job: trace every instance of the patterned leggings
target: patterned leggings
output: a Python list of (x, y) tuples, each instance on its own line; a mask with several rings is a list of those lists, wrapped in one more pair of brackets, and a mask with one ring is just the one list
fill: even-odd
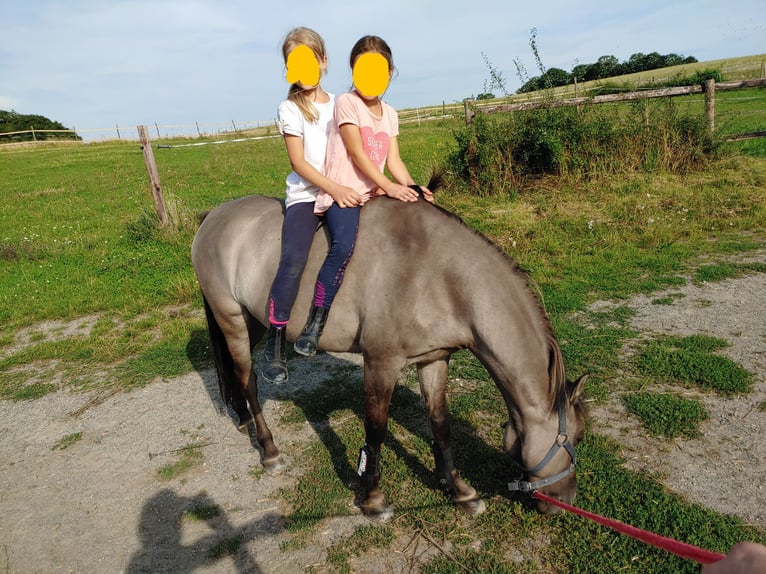
[(334, 202), (325, 214), (330, 236), (331, 245), (323, 265), (318, 276), (315, 290), (314, 305), (319, 307), (330, 308), (340, 286), (342, 282), (346, 267), (353, 253), (359, 221), (361, 207), (347, 208), (341, 208)]

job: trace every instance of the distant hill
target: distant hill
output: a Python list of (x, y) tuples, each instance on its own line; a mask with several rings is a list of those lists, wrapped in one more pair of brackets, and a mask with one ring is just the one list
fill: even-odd
[[(69, 130), (59, 122), (51, 120), (45, 116), (33, 114), (20, 114), (12, 110), (8, 111), (0, 110), (0, 133), (27, 132), (4, 137), (0, 141), (11, 142), (54, 139), (59, 140), (65, 139), (76, 140), (83, 139)], [(64, 133), (51, 133), (44, 130), (62, 130)]]
[(577, 64), (570, 73), (560, 68), (548, 68), (542, 75), (531, 78), (518, 89), (516, 93), (523, 93), (537, 91), (542, 89), (563, 86), (571, 83), (605, 79), (628, 74), (650, 71), (686, 64), (698, 63), (697, 59), (691, 56), (687, 57), (676, 54), (667, 54), (663, 55), (655, 52), (649, 54), (637, 53), (630, 56), (629, 60), (621, 62), (613, 55), (602, 56), (593, 64)]
[[(580, 96), (608, 85), (631, 90), (642, 88), (662, 87), (673, 84), (677, 85), (680, 78), (693, 78), (700, 74), (714, 70), (720, 74), (720, 81), (732, 81), (766, 77), (766, 54), (757, 55), (689, 63), (634, 73), (597, 80), (578, 83), (577, 88)], [(573, 95), (575, 90), (574, 84), (553, 88), (553, 93), (557, 96)]]

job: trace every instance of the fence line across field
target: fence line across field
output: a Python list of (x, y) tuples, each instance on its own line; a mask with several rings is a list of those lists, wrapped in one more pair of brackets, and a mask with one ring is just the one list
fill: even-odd
[[(233, 121), (229, 122), (181, 124), (162, 124), (154, 123), (148, 126), (156, 135), (157, 139), (180, 138), (199, 138), (213, 135), (238, 134), (256, 132), (261, 132), (266, 136), (270, 132), (277, 133), (276, 120)], [(66, 129), (34, 129), (0, 133), (0, 143), (2, 143), (2, 137), (25, 134), (31, 134), (33, 137), (32, 141), (57, 141), (55, 140), (38, 140), (36, 135), (47, 133), (71, 134), (73, 136), (82, 136), (86, 134), (103, 134), (103, 137), (90, 139), (88, 141), (124, 140), (129, 141), (140, 141), (140, 137), (134, 127), (123, 127), (116, 125), (110, 128)]]
[[(462, 102), (399, 110), (399, 120), (401, 124), (418, 123), (446, 118), (463, 116), (468, 126), (477, 113), (510, 113), (546, 107), (559, 107), (622, 102), (646, 99), (685, 96), (696, 94), (704, 94), (705, 107), (711, 131), (715, 131), (715, 91), (727, 91), (766, 86), (766, 78), (721, 82), (707, 81), (704, 86), (700, 85), (636, 90), (624, 93), (553, 99), (540, 95), (513, 96), (504, 103), (496, 101), (467, 99)], [(235, 121), (214, 123), (172, 124), (163, 125), (155, 122), (151, 127), (156, 134), (157, 139), (190, 139), (207, 137), (213, 135), (230, 136), (234, 134), (241, 136), (235, 140), (229, 138), (221, 141), (242, 141), (279, 135), (276, 120)], [(97, 133), (105, 134), (103, 138), (87, 140), (92, 141), (122, 140), (133, 141), (141, 140), (134, 128), (124, 128), (117, 125), (112, 128), (77, 129), (65, 130), (28, 130), (0, 133), (0, 145), (4, 142), (3, 136), (11, 137), (15, 135), (32, 134), (32, 143), (42, 141), (53, 142), (58, 140), (37, 139), (37, 134), (50, 133), (70, 134), (74, 136)], [(753, 131), (748, 133), (728, 136), (730, 140), (766, 136), (765, 131)], [(693, 100), (690, 104), (703, 100)]]
[[(466, 125), (470, 125), (477, 113), (519, 112), (547, 107), (563, 107), (622, 102), (656, 98), (673, 97), (704, 93), (705, 111), (711, 132), (715, 131), (715, 92), (760, 87), (766, 87), (766, 78), (748, 80), (724, 82), (717, 82), (708, 79), (703, 85), (683, 86), (652, 89), (616, 94), (577, 97), (565, 99), (549, 100), (543, 99), (517, 103), (477, 105), (476, 101), (468, 99), (464, 101), (464, 109)], [(766, 131), (755, 131), (744, 134), (731, 135), (729, 139), (742, 139), (766, 136)]]

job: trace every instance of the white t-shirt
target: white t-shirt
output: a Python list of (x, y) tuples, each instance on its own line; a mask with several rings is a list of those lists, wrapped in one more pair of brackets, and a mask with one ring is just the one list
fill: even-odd
[[(304, 157), (314, 168), (323, 174), (328, 135), (333, 115), (335, 98), (333, 94), (328, 94), (330, 99), (327, 103), (313, 103), (319, 113), (319, 119), (316, 123), (308, 121), (294, 102), (287, 100), (281, 102), (278, 108), (278, 127), (282, 135), (286, 134), (301, 137), (303, 141)], [(319, 189), (293, 171), (286, 177), (286, 207), (294, 203), (315, 201)]]

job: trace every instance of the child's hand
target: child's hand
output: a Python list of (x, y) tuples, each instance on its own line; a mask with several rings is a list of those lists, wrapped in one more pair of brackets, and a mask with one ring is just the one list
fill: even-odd
[(360, 205), (362, 202), (362, 197), (353, 189), (349, 187), (339, 185), (337, 189), (330, 193), (334, 200), (341, 208), (354, 207)]
[(393, 183), (385, 190), (386, 195), (404, 202), (413, 202), (417, 201), (419, 196), (417, 192), (407, 186)]
[(427, 201), (431, 203), (433, 203), (434, 199), (433, 192), (426, 187), (424, 186), (419, 186), (423, 194), (423, 198)]

